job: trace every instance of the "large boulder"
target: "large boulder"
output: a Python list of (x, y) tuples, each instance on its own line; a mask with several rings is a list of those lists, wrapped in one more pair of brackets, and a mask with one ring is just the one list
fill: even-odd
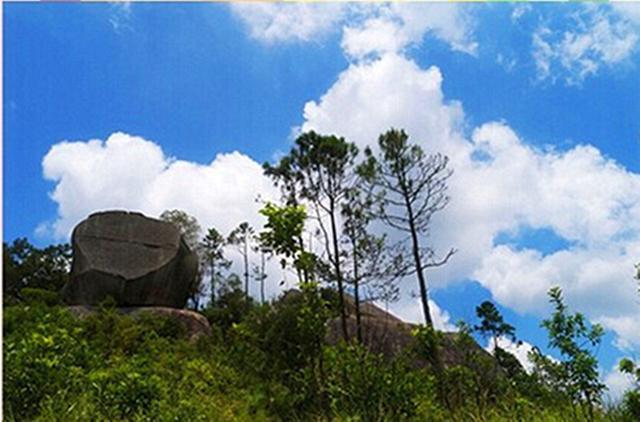
[(163, 306), (177, 308), (184, 308), (197, 272), (198, 258), (189, 248), (175, 226), (169, 223), (146, 217), (142, 214), (122, 211), (107, 211), (93, 214), (76, 226), (72, 235), (73, 259), (70, 279), (63, 289), (63, 297), (69, 305), (96, 305), (110, 296), (115, 300), (117, 306)]

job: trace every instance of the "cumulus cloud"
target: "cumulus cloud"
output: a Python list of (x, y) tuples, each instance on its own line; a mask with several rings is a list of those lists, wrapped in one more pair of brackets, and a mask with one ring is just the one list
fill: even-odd
[(151, 141), (122, 133), (115, 133), (105, 140), (95, 140), (58, 143), (51, 148), (42, 161), (44, 177), (57, 184), (50, 197), (58, 204), (58, 217), (51, 227), (56, 238), (66, 238), (76, 223), (97, 209), (123, 208), (142, 211), (156, 216), (166, 209), (179, 208), (197, 217), (203, 227), (215, 226), (223, 232), (227, 232), (243, 220), (257, 225), (259, 204), (255, 201), (259, 194), (266, 199), (272, 198), (275, 193), (272, 183), (264, 176), (260, 165), (245, 155), (239, 153), (219, 154), (208, 166), (165, 156), (160, 146)]
[[(67, 239), (73, 227), (91, 213), (99, 210), (122, 209), (137, 211), (156, 217), (166, 209), (180, 209), (196, 217), (204, 230), (213, 226), (226, 235), (241, 222), (246, 221), (256, 228), (261, 228), (263, 223), (258, 211), (262, 204), (255, 199), (274, 200), (278, 195), (270, 180), (265, 177), (260, 165), (249, 157), (238, 152), (219, 154), (208, 165), (190, 162), (166, 156), (159, 145), (149, 140), (123, 133), (114, 133), (105, 140), (67, 141), (53, 145), (42, 161), (44, 177), (56, 184), (50, 196), (58, 205), (58, 215), (56, 220), (45, 225), (39, 225), (37, 231), (42, 236), (45, 232), (59, 240)], [(280, 291), (279, 282), (287, 277), (274, 259), (268, 263), (267, 295), (271, 296)], [(241, 274), (240, 259), (230, 247), (226, 254), (235, 259), (234, 271)]]
[[(344, 28), (342, 45), (349, 56), (368, 60), (354, 60), (321, 97), (304, 105), (302, 129), (341, 135), (360, 146), (375, 145), (378, 135), (391, 127), (403, 128), (428, 151), (448, 154), (454, 173), (449, 185), (452, 200), (446, 211), (435, 217), (428, 241), (440, 252), (455, 246), (459, 251), (446, 266), (428, 272), (430, 285), (437, 288), (464, 279), (477, 279), (499, 302), (520, 312), (545, 313), (547, 288), (557, 284), (564, 289), (569, 304), (618, 334), (618, 345), (631, 348), (640, 345), (632, 323), (640, 318), (632, 274), (634, 261), (640, 254), (640, 177), (605, 156), (593, 146), (579, 145), (565, 151), (531, 147), (505, 122), (487, 122), (465, 136), (465, 117), (461, 103), (445, 98), (442, 90), (443, 76), (438, 67), (422, 68), (401, 53), (428, 33), (447, 41), (453, 48), (472, 53), (475, 49), (470, 25), (457, 5), (372, 5), (360, 6), (324, 5), (316, 16), (315, 5), (233, 4), (233, 11), (246, 22), (253, 37), (271, 43), (293, 40), (310, 41), (343, 24), (346, 14), (360, 13), (360, 19)], [(45, 177), (57, 184), (50, 197), (58, 203), (58, 219), (50, 226), (57, 238), (66, 236), (75, 223), (96, 209), (115, 208), (137, 209), (155, 216), (167, 208), (180, 208), (196, 216), (205, 227), (214, 225), (226, 233), (243, 219), (259, 226), (255, 197), (277, 195), (258, 164), (242, 153), (221, 154), (208, 164), (191, 163), (166, 156), (158, 145), (150, 141), (120, 133), (103, 140), (64, 142), (54, 145), (42, 162)], [(556, 66), (584, 78), (604, 63), (618, 63), (628, 57), (637, 36), (628, 30), (629, 20), (622, 20), (597, 7), (575, 16), (583, 21), (574, 32), (556, 38), (543, 27), (538, 31), (541, 73), (547, 78)], [(548, 229), (571, 245), (553, 253), (496, 244), (500, 234)], [(407, 320), (422, 321), (419, 304), (406, 300), (393, 307), (394, 312)], [(442, 327), (451, 326), (448, 315), (432, 305)], [(555, 55), (566, 48), (566, 59)]]
[[(488, 288), (499, 302), (520, 312), (547, 313), (547, 288), (557, 284), (564, 289), (569, 304), (638, 346), (636, 338), (629, 335), (628, 321), (639, 316), (633, 277), (633, 262), (640, 254), (640, 175), (630, 172), (592, 146), (580, 145), (564, 151), (529, 146), (506, 122), (489, 122), (475, 129), (468, 139), (464, 134), (464, 113), (460, 103), (445, 99), (442, 90), (443, 75), (437, 67), (421, 68), (413, 61), (399, 54), (388, 53), (375, 60), (351, 64), (320, 99), (305, 104), (303, 129), (342, 135), (361, 147), (375, 144), (378, 135), (391, 127), (405, 128), (413, 140), (429, 151), (445, 152), (450, 158), (454, 173), (449, 183), (451, 202), (447, 210), (436, 217), (428, 241), (441, 252), (455, 246), (459, 251), (446, 266), (429, 271), (430, 284), (437, 288), (462, 279), (475, 279)], [(536, 250), (497, 244), (499, 235), (539, 229), (549, 230), (566, 241), (569, 246), (548, 255)], [(410, 304), (402, 302), (393, 309), (399, 313)], [(420, 321), (419, 313), (409, 313), (405, 317)]]
[(548, 24), (541, 25), (533, 35), (533, 56), (537, 69), (539, 79), (561, 79), (570, 84), (579, 85), (588, 77), (596, 74), (604, 65), (609, 67), (627, 61), (637, 48), (640, 21), (637, 7), (620, 5), (614, 6), (599, 6), (587, 5), (574, 14), (570, 29), (563, 30)]
[(421, 41), (425, 35), (429, 34), (449, 44), (453, 50), (475, 54), (477, 45), (473, 38), (473, 21), (467, 11), (468, 7), (452, 4), (355, 4), (333, 3), (295, 4), (277, 4), (235, 3), (231, 6), (231, 11), (243, 21), (251, 37), (266, 44), (284, 43), (293, 41), (304, 42), (321, 40), (327, 35), (342, 29), (343, 33), (342, 46), (347, 56), (358, 59), (374, 54), (401, 51), (407, 47)]
[(342, 44), (343, 49), (348, 56), (357, 59), (363, 58), (367, 56), (401, 52), (407, 47), (420, 43), (425, 36), (429, 34), (449, 44), (453, 50), (475, 55), (478, 46), (473, 37), (473, 20), (467, 12), (469, 8), (454, 4), (423, 4), (392, 3), (379, 8), (374, 15), (357, 24), (350, 24), (344, 28)]

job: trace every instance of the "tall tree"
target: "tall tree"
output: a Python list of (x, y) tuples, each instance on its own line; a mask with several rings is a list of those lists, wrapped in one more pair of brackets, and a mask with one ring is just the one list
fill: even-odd
[(511, 325), (505, 322), (501, 314), (492, 302), (488, 301), (485, 301), (476, 307), (476, 315), (480, 320), (480, 324), (474, 326), (474, 329), (480, 333), (485, 337), (492, 338), (494, 343), (494, 353), (498, 354), (498, 339), (505, 336), (515, 341), (515, 328)]
[(442, 259), (437, 260), (433, 248), (422, 245), (423, 239), (429, 232), (434, 214), (445, 208), (449, 201), (447, 193), (447, 181), (453, 172), (448, 168), (448, 158), (440, 154), (427, 155), (419, 145), (409, 143), (407, 134), (402, 130), (392, 129), (380, 136), (378, 144), (380, 151), (377, 158), (368, 147), (365, 151), (366, 160), (357, 170), (377, 191), (381, 202), (376, 215), (392, 228), (408, 233), (410, 242), (410, 252), (413, 263), (411, 273), (416, 273), (426, 325), (433, 326), (428, 300), (428, 292), (425, 269), (445, 264), (455, 251), (451, 248)]
[(265, 282), (267, 278), (266, 269), (266, 263), (270, 258), (271, 254), (271, 250), (265, 245), (261, 243), (259, 234), (254, 236), (254, 244), (253, 248), (254, 252), (258, 254), (260, 258), (259, 264), (254, 265), (253, 272), (255, 280), (259, 282), (260, 288), (260, 293), (261, 303), (264, 304), (265, 302)]
[[(289, 154), (281, 159), (275, 167), (265, 163), (265, 173), (273, 178), (286, 192), (286, 201), (295, 204), (301, 198), (307, 201), (314, 207), (318, 224), (324, 240), (324, 247), (331, 271), (331, 278), (337, 283), (341, 316), (341, 324), (344, 338), (348, 339), (347, 320), (344, 296), (344, 278), (341, 266), (342, 254), (339, 240), (340, 236), (339, 230), (340, 204), (353, 181), (353, 169), (358, 150), (356, 146), (343, 138), (334, 136), (324, 136), (311, 131), (299, 136)], [(329, 229), (325, 225), (325, 219), (328, 219)]]
[(206, 235), (203, 239), (200, 246), (204, 259), (208, 266), (208, 271), (210, 282), (210, 295), (211, 305), (215, 304), (216, 298), (216, 292), (219, 284), (218, 281), (222, 279), (223, 275), (222, 271), (227, 269), (231, 266), (231, 261), (227, 260), (224, 255), (225, 238), (214, 228), (209, 228)]
[(228, 243), (236, 246), (243, 258), (244, 268), (245, 294), (249, 298), (249, 282), (250, 278), (249, 267), (249, 252), (251, 248), (251, 244), (253, 237), (254, 229), (250, 226), (248, 222), (243, 222), (229, 234)]
[(343, 219), (343, 242), (350, 257), (344, 264), (351, 274), (345, 278), (353, 287), (356, 322), (356, 334), (358, 342), (362, 343), (362, 329), (361, 306), (363, 299), (364, 288), (368, 288), (368, 299), (390, 301), (397, 298), (397, 286), (393, 282), (406, 271), (402, 261), (402, 255), (394, 254), (394, 248), (387, 245), (386, 236), (377, 236), (370, 232), (369, 224), (373, 218), (372, 208), (375, 200), (370, 193), (357, 185), (347, 191), (341, 207), (341, 212)]
[(196, 218), (181, 210), (174, 209), (172, 210), (166, 210), (162, 212), (159, 218), (174, 225), (180, 232), (185, 242), (191, 250), (195, 252), (198, 258), (198, 271), (194, 282), (190, 288), (189, 298), (193, 304), (194, 308), (198, 310), (200, 298), (203, 288), (203, 277), (205, 260), (203, 254), (200, 243), (201, 231), (201, 227)]

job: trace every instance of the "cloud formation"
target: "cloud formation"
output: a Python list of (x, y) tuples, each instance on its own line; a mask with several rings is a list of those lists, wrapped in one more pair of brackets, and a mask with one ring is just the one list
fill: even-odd
[(637, 48), (639, 38), (640, 22), (637, 5), (626, 5), (602, 6), (586, 5), (572, 15), (570, 28), (565, 30), (548, 23), (541, 25), (533, 35), (533, 55), (539, 79), (549, 79), (554, 82), (559, 79), (571, 85), (580, 85), (586, 78), (597, 74), (602, 67), (609, 67), (623, 63), (628, 60)]
[(270, 44), (295, 41), (304, 42), (316, 41), (323, 38), (326, 34), (334, 30), (336, 25), (342, 18), (345, 12), (345, 5), (340, 3), (317, 3), (313, 4), (303, 3), (234, 3), (230, 4), (232, 12), (243, 21), (251, 37), (266, 44)]
[(477, 46), (473, 33), (473, 21), (467, 9), (455, 4), (436, 3), (432, 4), (416, 3), (410, 4), (392, 3), (380, 7), (359, 23), (346, 25), (343, 32), (342, 47), (346, 55), (355, 59), (362, 59), (372, 55), (377, 56), (387, 53), (398, 53), (413, 45), (419, 44), (427, 34), (448, 43), (452, 50), (472, 54), (476, 54)]
[[(429, 241), (442, 253), (452, 246), (460, 250), (447, 265), (428, 273), (431, 287), (442, 287), (461, 280), (474, 279), (490, 290), (495, 300), (519, 312), (541, 315), (547, 312), (547, 290), (554, 285), (561, 286), (570, 305), (618, 334), (618, 346), (632, 349), (640, 345), (634, 324), (640, 317), (632, 266), (640, 253), (640, 175), (629, 171), (588, 144), (564, 150), (532, 147), (504, 121), (487, 122), (469, 132), (461, 102), (445, 98), (442, 87), (444, 77), (438, 67), (423, 68), (404, 54), (404, 50), (430, 33), (448, 42), (452, 48), (471, 53), (476, 49), (470, 22), (456, 5), (352, 5), (322, 5), (321, 15), (315, 16), (317, 5), (233, 4), (233, 11), (246, 23), (253, 37), (265, 42), (311, 41), (344, 24), (342, 44), (346, 54), (354, 59), (322, 96), (304, 105), (302, 130), (340, 134), (361, 147), (375, 145), (378, 135), (391, 127), (402, 128), (428, 151), (448, 154), (454, 173), (449, 187), (452, 200), (447, 210), (436, 217)], [(49, 225), (56, 237), (65, 237), (74, 224), (95, 209), (130, 208), (156, 215), (168, 208), (180, 208), (196, 216), (205, 227), (214, 225), (225, 233), (243, 219), (259, 226), (255, 196), (275, 197), (277, 193), (256, 162), (241, 153), (220, 154), (207, 166), (166, 157), (158, 144), (118, 132), (105, 140), (66, 142), (54, 145), (42, 162), (45, 177), (57, 184), (50, 197), (59, 204), (58, 219)], [(539, 34), (542, 63), (577, 73), (578, 80), (592, 74), (592, 63), (616, 63), (627, 58), (636, 36), (626, 28), (632, 20), (613, 16), (609, 10), (594, 6), (575, 16), (582, 22), (574, 32), (558, 37), (543, 28)], [(505, 233), (517, 238), (523, 232), (547, 229), (569, 245), (549, 253), (498, 242)], [(397, 314), (413, 320), (421, 319), (407, 300), (392, 307)], [(566, 68), (554, 54), (567, 48)], [(359, 13), (358, 22), (345, 25), (344, 16)], [(448, 324), (448, 315), (442, 314), (442, 325)], [(433, 20), (434, 9), (443, 19)]]
[(231, 7), (232, 12), (243, 22), (251, 37), (268, 45), (291, 42), (309, 42), (321, 40), (329, 34), (342, 30), (342, 47), (348, 57), (358, 59), (389, 52), (399, 52), (412, 45), (419, 43), (425, 35), (429, 34), (449, 44), (453, 50), (472, 54), (476, 52), (477, 45), (473, 38), (473, 21), (465, 9), (455, 4), (366, 4), (326, 3), (302, 4), (279, 4), (233, 3)]
[(255, 200), (259, 196), (265, 199), (275, 198), (276, 191), (271, 182), (264, 176), (260, 165), (247, 156), (237, 152), (219, 155), (207, 165), (184, 161), (166, 156), (160, 146), (151, 141), (123, 133), (114, 133), (105, 140), (62, 142), (53, 146), (42, 161), (44, 178), (57, 184), (50, 197), (58, 204), (58, 217), (50, 226), (53, 235), (57, 238), (66, 238), (75, 224), (95, 210), (121, 208), (137, 210), (156, 216), (166, 209), (179, 208), (197, 217), (204, 229), (214, 226), (226, 234), (241, 221), (247, 221), (256, 226), (261, 221), (257, 212), (261, 205)]
[[(447, 210), (435, 218), (430, 240), (440, 252), (454, 246), (460, 250), (445, 267), (430, 271), (431, 286), (439, 287), (462, 279), (474, 279), (490, 290), (496, 300), (522, 313), (544, 314), (547, 310), (547, 289), (557, 284), (564, 289), (569, 304), (622, 336), (629, 335), (625, 321), (640, 317), (633, 277), (633, 262), (640, 254), (639, 220), (640, 208), (640, 176), (627, 170), (591, 145), (579, 145), (564, 151), (535, 148), (526, 144), (506, 122), (489, 122), (475, 129), (469, 138), (464, 136), (464, 112), (460, 103), (445, 99), (441, 88), (443, 77), (437, 66), (422, 70), (415, 62), (401, 55), (388, 53), (376, 60), (350, 65), (318, 101), (311, 101), (305, 105), (303, 131), (312, 129), (325, 133), (337, 133), (360, 146), (375, 144), (378, 135), (391, 127), (405, 128), (413, 140), (429, 151), (440, 151), (450, 156), (454, 175), (450, 180), (451, 203)], [(570, 245), (548, 254), (532, 249), (523, 249), (511, 244), (498, 244), (499, 235), (506, 233), (517, 236), (526, 230), (549, 230)], [(638, 346), (638, 340), (632, 335), (627, 341)]]

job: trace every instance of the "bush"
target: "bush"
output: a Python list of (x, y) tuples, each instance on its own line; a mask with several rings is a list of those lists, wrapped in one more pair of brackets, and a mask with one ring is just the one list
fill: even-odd
[(122, 419), (137, 415), (147, 415), (154, 401), (160, 399), (166, 392), (167, 385), (156, 375), (150, 372), (145, 361), (141, 359), (129, 359), (131, 360), (113, 362), (108, 368), (98, 370), (91, 373), (88, 380), (100, 411), (110, 419)]
[(20, 292), (22, 297), (25, 302), (34, 303), (41, 303), (49, 306), (53, 306), (62, 304), (61, 298), (58, 292), (37, 288), (31, 288), (25, 287)]
[(4, 379), (4, 415), (9, 420), (186, 420), (251, 420), (264, 418), (256, 402), (257, 395), (247, 379), (229, 365), (227, 351), (215, 345), (213, 339), (202, 339), (196, 343), (190, 343), (183, 337), (181, 325), (174, 320), (149, 314), (135, 318), (117, 313), (114, 309), (107, 307), (83, 319), (76, 318), (65, 309), (37, 303), (4, 308)]
[[(85, 379), (85, 371), (91, 364), (91, 354), (80, 327), (71, 323), (70, 315), (58, 308), (51, 308), (48, 312), (44, 312), (42, 307), (27, 307), (5, 310), (5, 327), (3, 361), (4, 367), (3, 386), (6, 409), (18, 419), (30, 417), (37, 413), (43, 399), (59, 391), (68, 390), (74, 391), (80, 389)], [(24, 321), (27, 330), (19, 330), (17, 325), (21, 316), (25, 316)], [(29, 310), (33, 311), (35, 321), (27, 316)]]
[(412, 370), (404, 360), (399, 359), (388, 362), (380, 355), (371, 354), (364, 347), (356, 345), (344, 345), (336, 347), (327, 347), (324, 351), (324, 360), (326, 367), (326, 389), (331, 409), (334, 414), (363, 418), (361, 420), (404, 420), (416, 416), (421, 398), (433, 395), (434, 384), (431, 377), (420, 371)]

